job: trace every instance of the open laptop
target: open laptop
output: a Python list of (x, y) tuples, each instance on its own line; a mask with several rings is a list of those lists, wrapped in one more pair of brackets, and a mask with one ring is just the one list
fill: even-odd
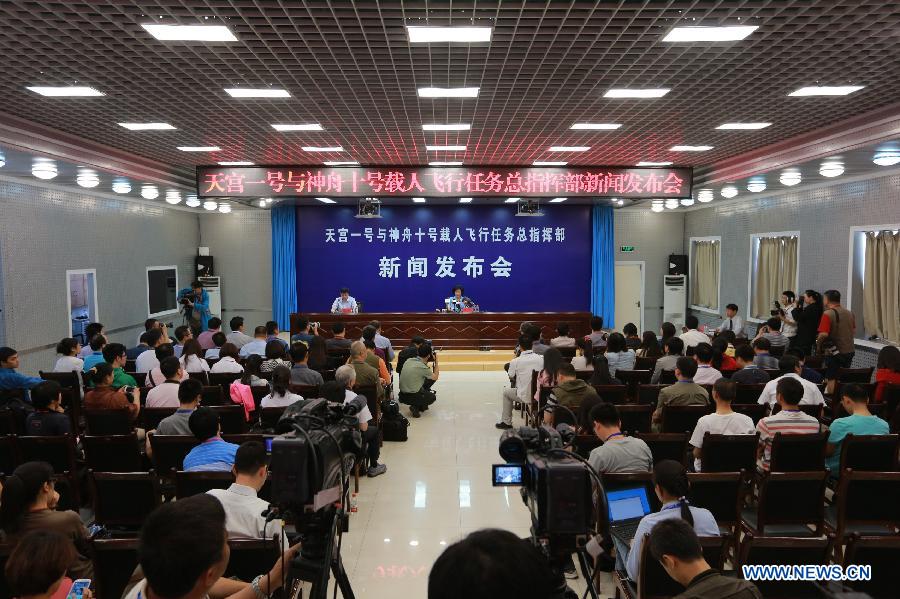
[(623, 542), (630, 545), (641, 519), (651, 511), (650, 504), (645, 486), (626, 488), (606, 492), (606, 497), (610, 527), (610, 534), (616, 537)]

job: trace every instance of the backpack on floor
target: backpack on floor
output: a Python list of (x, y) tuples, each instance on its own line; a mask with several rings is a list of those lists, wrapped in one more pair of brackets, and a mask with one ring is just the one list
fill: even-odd
[(400, 413), (389, 415), (384, 415), (382, 422), (383, 441), (390, 441), (403, 442), (407, 441), (407, 430), (410, 423), (408, 419)]

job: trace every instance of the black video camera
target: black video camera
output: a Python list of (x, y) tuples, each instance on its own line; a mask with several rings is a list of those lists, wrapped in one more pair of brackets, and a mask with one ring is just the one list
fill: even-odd
[(777, 316), (781, 316), (785, 314), (783, 309), (782, 309), (780, 304), (777, 300), (773, 302), (774, 309), (770, 311), (770, 315), (774, 317)]

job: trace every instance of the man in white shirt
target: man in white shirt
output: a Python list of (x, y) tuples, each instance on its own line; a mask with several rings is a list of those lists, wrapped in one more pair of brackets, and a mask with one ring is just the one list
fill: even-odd
[(693, 378), (694, 383), (701, 385), (713, 384), (717, 381), (722, 378), (721, 372), (710, 365), (714, 356), (710, 343), (701, 343), (696, 346), (694, 357), (698, 364), (697, 371)]
[(800, 376), (802, 367), (796, 357), (791, 355), (781, 357), (778, 364), (780, 370), (787, 372), (787, 374), (772, 380), (765, 386), (758, 400), (758, 404), (767, 404), (772, 408), (776, 402), (776, 388), (778, 384), (782, 379), (791, 378), (798, 380), (801, 384), (803, 388), (803, 395), (798, 405), (824, 405), (824, 398), (821, 391), (818, 386)]
[(543, 357), (533, 352), (532, 347), (534, 340), (529, 334), (522, 334), (519, 338), (519, 345), (521, 353), (509, 363), (508, 375), (511, 382), (515, 387), (507, 388), (503, 390), (502, 398), (503, 408), (501, 421), (494, 426), (499, 429), (512, 429), (512, 416), (513, 402), (518, 401), (530, 405), (531, 397), (531, 381), (533, 372), (540, 372), (543, 368)]
[(267, 330), (265, 326), (257, 326), (254, 330), (254, 339), (240, 348), (240, 357), (246, 358), (252, 354), (256, 354), (265, 357), (265, 350), (267, 343)]
[(235, 482), (226, 489), (214, 489), (207, 492), (220, 501), (226, 513), (226, 528), (229, 538), (271, 539), (278, 534), (285, 549), (289, 546), (283, 531), (283, 521), (277, 518), (267, 523), (266, 518), (260, 514), (269, 509), (269, 503), (256, 496), (267, 480), (267, 457), (264, 445), (256, 441), (242, 443), (235, 453), (235, 460), (232, 470), (235, 476)]
[(687, 330), (678, 337), (683, 341), (685, 348), (693, 347), (701, 343), (709, 343), (709, 337), (697, 329), (699, 325), (699, 321), (697, 317), (693, 315), (688, 315), (685, 320), (685, 327)]
[(730, 330), (734, 332), (736, 336), (743, 337), (743, 322), (741, 317), (737, 315), (739, 309), (736, 304), (731, 303), (726, 306), (726, 316), (721, 325), (716, 328), (716, 333), (721, 332), (726, 330)]
[(159, 360), (156, 355), (156, 348), (163, 343), (161, 331), (157, 329), (151, 329), (145, 336), (146, 342), (150, 349), (139, 354), (135, 361), (135, 372), (143, 373), (147, 373), (159, 366)]
[(162, 360), (159, 368), (162, 374), (165, 378), (164, 382), (156, 385), (147, 394), (145, 407), (150, 408), (178, 408), (180, 404), (178, 392), (180, 384), (184, 374), (179, 360), (172, 355)]
[(231, 331), (226, 337), (227, 343), (231, 343), (239, 349), (254, 339), (244, 333), (244, 317), (236, 316), (231, 319), (229, 323)]
[(736, 396), (736, 383), (721, 377), (714, 385), (712, 394), (716, 408), (716, 412), (701, 417), (698, 421), (691, 436), (690, 441), (693, 451), (695, 470), (700, 473), (702, 464), (700, 459), (705, 434), (752, 435), (756, 432), (753, 420), (748, 416), (734, 412), (731, 408), (731, 403)]
[[(361, 409), (356, 415), (366, 446), (366, 453), (369, 461), (369, 465), (366, 474), (370, 477), (376, 477), (386, 472), (386, 465), (377, 463), (380, 456), (380, 449), (378, 437), (377, 423), (373, 422), (373, 417), (366, 403), (364, 403)], [(345, 364), (337, 369), (335, 373), (335, 381), (326, 383), (322, 387), (320, 394), (327, 398), (333, 393), (336, 399), (340, 396), (337, 389), (331, 390), (333, 386), (340, 387), (343, 393), (343, 401), (345, 405), (358, 397), (365, 398), (352, 391), (356, 381), (356, 371), (353, 366)]]
[(335, 314), (342, 313), (347, 313), (354, 314), (358, 313), (358, 306), (355, 298), (349, 295), (349, 289), (345, 287), (340, 289), (340, 296), (334, 300), (330, 311)]

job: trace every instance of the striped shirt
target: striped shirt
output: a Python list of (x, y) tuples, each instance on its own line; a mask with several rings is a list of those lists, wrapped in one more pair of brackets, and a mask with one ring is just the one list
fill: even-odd
[(764, 471), (769, 471), (772, 444), (775, 434), (779, 433), (786, 434), (817, 434), (820, 430), (820, 424), (818, 420), (799, 410), (783, 410), (775, 415), (763, 418), (758, 423), (756, 429), (759, 433), (763, 451), (762, 457), (758, 461), (758, 466)]
[(234, 463), (238, 445), (226, 442), (219, 437), (212, 437), (192, 449), (185, 457), (183, 463), (185, 471), (230, 471)]

